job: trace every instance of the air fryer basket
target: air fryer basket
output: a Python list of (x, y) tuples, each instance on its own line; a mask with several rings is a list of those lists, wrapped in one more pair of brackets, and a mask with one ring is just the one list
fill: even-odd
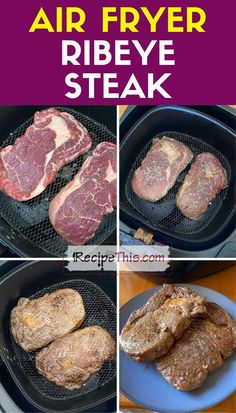
[[(144, 148), (136, 159), (130, 171), (126, 184), (126, 197), (134, 208), (154, 225), (168, 229), (170, 229), (174, 232), (190, 234), (197, 233), (206, 228), (215, 217), (221, 207), (223, 202), (226, 197), (228, 189), (221, 191), (219, 195), (214, 199), (201, 219), (194, 221), (184, 217), (176, 207), (176, 195), (190, 167), (190, 164), (179, 176), (175, 185), (163, 199), (155, 203), (149, 202), (138, 197), (133, 191), (131, 185), (132, 179), (135, 171), (140, 165), (142, 161), (146, 156), (152, 145), (152, 139)], [(225, 157), (211, 146), (201, 140), (191, 136), (176, 132), (168, 131), (164, 133), (158, 134), (155, 138), (161, 138), (165, 135), (169, 137), (180, 141), (188, 146), (193, 153), (194, 157), (203, 152), (210, 152), (218, 158), (225, 169), (227, 173), (228, 180), (230, 181), (231, 173), (230, 165)]]
[[(17, 345), (11, 336), (11, 342), (16, 358), (24, 373), (34, 387), (36, 391), (51, 399), (62, 400), (67, 400), (71, 398), (78, 397), (91, 391), (103, 386), (109, 381), (115, 377), (116, 373), (116, 364), (114, 359), (106, 363), (99, 372), (91, 376), (89, 380), (79, 389), (71, 391), (58, 386), (47, 380), (36, 371), (35, 364), (35, 353), (28, 353), (24, 351)], [(108, 330), (115, 341), (116, 337), (116, 312), (115, 307), (103, 291), (94, 284), (86, 280), (73, 280), (51, 286), (40, 291), (27, 298), (34, 299), (62, 288), (71, 288), (77, 290), (81, 295), (84, 302), (86, 314), (86, 319), (80, 328), (96, 325), (98, 325)]]
[[(70, 391), (54, 384), (47, 380), (36, 371), (35, 364), (35, 353), (26, 353), (16, 344), (10, 332), (9, 323), (11, 309), (15, 306), (20, 296), (26, 296), (30, 298), (37, 298), (43, 295), (54, 291), (60, 288), (73, 288), (80, 292), (84, 302), (86, 314), (86, 319), (80, 328), (95, 325), (99, 325), (109, 331), (114, 340), (116, 340), (116, 309), (114, 304), (106, 294), (90, 279), (99, 279), (99, 273), (91, 273), (83, 274), (80, 278), (80, 273), (75, 274), (78, 278), (74, 279), (75, 273), (68, 274), (68, 281), (61, 281), (64, 277), (60, 274), (62, 271), (62, 263), (48, 262), (37, 262), (32, 265), (28, 264), (16, 271), (11, 278), (3, 283), (3, 289), (5, 289), (5, 306), (6, 310), (1, 309), (2, 313), (1, 317), (2, 329), (4, 325), (4, 331), (0, 332), (1, 342), (1, 354), (14, 380), (25, 394), (26, 398), (39, 409), (45, 411), (72, 411), (76, 406), (76, 411), (80, 411), (82, 407), (86, 408), (86, 405), (93, 405), (97, 400), (97, 404), (107, 398), (111, 397), (110, 391), (114, 386), (116, 375), (116, 361), (112, 360), (104, 364), (101, 370), (93, 375), (80, 389)], [(13, 282), (16, 286), (16, 290), (13, 294), (8, 290)], [(37, 283), (29, 279), (33, 272), (36, 274)], [(115, 274), (112, 273), (105, 276), (112, 277), (115, 281)], [(50, 276), (50, 271), (54, 270), (55, 276)], [(55, 281), (59, 278), (60, 283), (55, 284)], [(1, 301), (4, 301), (3, 296), (1, 296)], [(98, 398), (101, 393), (101, 400)], [(24, 280), (16, 279), (20, 277)], [(47, 276), (47, 280), (42, 279)]]
[[(220, 234), (222, 227), (231, 220), (235, 210), (234, 198), (236, 189), (234, 180), (235, 144), (235, 135), (233, 131), (214, 119), (194, 110), (172, 106), (174, 107), (156, 107), (148, 111), (128, 132), (122, 141), (120, 153), (120, 203), (121, 209), (132, 222), (147, 227), (158, 237), (163, 234), (168, 244), (182, 248), (184, 244), (186, 249), (202, 249), (204, 242), (216, 242), (216, 237)], [(228, 178), (229, 186), (214, 199), (201, 219), (194, 221), (185, 218), (176, 207), (175, 198), (177, 191), (191, 166), (181, 173), (175, 185), (163, 199), (155, 203), (148, 202), (137, 197), (132, 190), (131, 181), (135, 170), (141, 163), (151, 146), (153, 137), (161, 138), (165, 135), (185, 143), (192, 151), (195, 157), (202, 152), (210, 152), (218, 158), (226, 170)]]
[[(54, 181), (39, 195), (31, 200), (22, 202), (16, 201), (4, 194), (0, 192), (0, 215), (14, 230), (18, 232), (33, 244), (48, 254), (61, 257), (67, 249), (68, 243), (60, 236), (56, 232), (49, 221), (48, 214), (49, 203), (55, 196), (67, 183), (71, 181), (82, 165), (85, 159), (91, 154), (93, 149), (102, 141), (108, 141), (116, 143), (115, 137), (107, 128), (88, 117), (68, 107), (57, 107), (57, 109), (71, 114), (88, 129), (93, 141), (93, 145), (90, 151), (64, 166), (58, 173)], [(87, 243), (90, 245), (98, 245), (104, 242), (115, 228), (116, 222), (116, 215), (114, 211), (104, 219), (96, 232), (94, 237)], [(32, 117), (10, 134), (8, 138), (3, 143), (0, 148), (13, 144), (16, 139), (24, 134), (27, 128), (34, 121)]]

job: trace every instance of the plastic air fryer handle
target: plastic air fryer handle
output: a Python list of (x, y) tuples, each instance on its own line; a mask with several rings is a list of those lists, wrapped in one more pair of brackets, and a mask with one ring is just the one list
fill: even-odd
[(120, 245), (132, 245), (132, 246), (137, 245), (141, 245), (144, 243), (141, 241), (133, 238), (133, 236), (122, 231), (120, 231), (119, 239), (120, 241)]

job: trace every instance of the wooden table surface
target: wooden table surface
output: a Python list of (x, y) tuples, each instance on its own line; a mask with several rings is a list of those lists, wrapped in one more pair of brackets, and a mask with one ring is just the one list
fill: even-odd
[[(159, 278), (156, 274), (145, 274), (128, 272), (120, 274), (120, 306), (121, 306), (133, 297), (146, 290), (154, 287), (159, 284), (163, 283), (163, 279)], [(196, 284), (208, 287), (217, 291), (236, 301), (236, 263), (235, 265), (213, 275), (202, 278), (197, 281), (192, 282), (192, 284)], [(236, 413), (236, 393), (235, 393), (221, 403), (204, 411), (204, 412), (231, 413)], [(121, 395), (120, 396), (120, 408), (130, 408), (134, 409), (140, 407)]]

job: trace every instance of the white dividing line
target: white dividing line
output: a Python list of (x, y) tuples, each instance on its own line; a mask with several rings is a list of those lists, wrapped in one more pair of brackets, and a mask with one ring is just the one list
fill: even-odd
[[(120, 138), (119, 123), (120, 121), (119, 116), (119, 106), (116, 106), (116, 120), (117, 124), (116, 126), (117, 134), (116, 132), (117, 138), (117, 243), (116, 250), (118, 253), (119, 249), (119, 231), (120, 211), (119, 207), (120, 195), (120, 179), (119, 172), (120, 168), (119, 155)], [(119, 326), (120, 322), (119, 311), (119, 300), (120, 294), (119, 273), (119, 263), (117, 263), (117, 412), (121, 411), (120, 410), (119, 401)]]

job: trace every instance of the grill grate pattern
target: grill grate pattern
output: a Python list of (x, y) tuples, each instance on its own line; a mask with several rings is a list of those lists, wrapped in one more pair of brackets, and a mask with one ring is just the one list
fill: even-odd
[[(190, 168), (190, 165), (180, 174), (175, 185), (163, 199), (154, 203), (141, 199), (132, 191), (131, 183), (134, 172), (140, 166), (142, 161), (146, 156), (152, 145), (152, 138), (149, 143), (145, 146), (135, 161), (129, 173), (125, 188), (126, 196), (128, 200), (135, 210), (139, 212), (142, 216), (148, 220), (152, 226), (161, 228), (169, 229), (176, 233), (189, 234), (197, 233), (206, 228), (215, 217), (220, 209), (227, 194), (227, 188), (219, 193), (209, 206), (202, 218), (196, 221), (193, 221), (183, 216), (180, 211), (176, 208), (175, 200), (178, 190)], [(231, 170), (228, 162), (224, 156), (210, 145), (199, 139), (188, 135), (171, 131), (159, 134), (155, 138), (162, 138), (164, 135), (180, 141), (189, 147), (193, 153), (194, 158), (202, 152), (209, 152), (216, 156), (226, 170), (228, 178), (228, 181), (230, 181)]]
[[(16, 201), (4, 194), (0, 192), (0, 216), (13, 228), (35, 245), (47, 253), (60, 257), (63, 256), (68, 247), (68, 243), (56, 233), (49, 220), (48, 215), (48, 210), (50, 202), (61, 189), (69, 182), (70, 182), (81, 167), (86, 158), (90, 155), (93, 149), (102, 141), (108, 141), (116, 143), (115, 136), (104, 126), (82, 114), (72, 109), (63, 107), (57, 108), (60, 111), (64, 111), (72, 115), (87, 128), (92, 138), (93, 144), (91, 150), (63, 167), (58, 173), (54, 181), (39, 195), (31, 200), (22, 202)], [(90, 245), (99, 245), (109, 236), (114, 229), (116, 224), (116, 213), (114, 212), (105, 217), (94, 236), (88, 243)], [(33, 122), (33, 116), (12, 133), (8, 137), (0, 148), (14, 144), (15, 140), (24, 134), (26, 130)]]
[[(51, 399), (58, 400), (66, 400), (86, 394), (105, 385), (116, 376), (116, 361), (112, 360), (105, 363), (101, 370), (90, 377), (80, 389), (70, 391), (54, 384), (46, 379), (38, 373), (35, 367), (35, 352), (29, 353), (22, 350), (15, 342), (11, 335), (12, 346), (15, 354), (15, 360), (19, 365), (23, 372), (37, 392)], [(98, 325), (104, 328), (110, 333), (114, 340), (116, 340), (116, 308), (112, 302), (98, 286), (86, 280), (74, 280), (62, 283), (44, 289), (28, 298), (31, 299), (38, 298), (47, 293), (51, 293), (62, 288), (71, 288), (77, 290), (81, 295), (83, 299), (86, 313), (86, 319), (80, 328), (94, 325)]]

